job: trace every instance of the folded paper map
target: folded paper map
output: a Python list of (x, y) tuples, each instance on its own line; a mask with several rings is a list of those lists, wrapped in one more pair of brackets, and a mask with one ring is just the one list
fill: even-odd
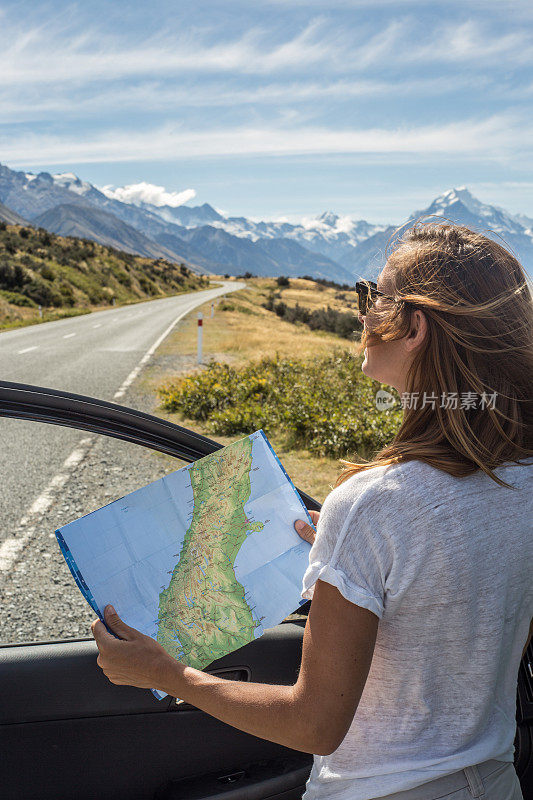
[[(262, 429), (58, 529), (56, 535), (63, 554), (81, 592), (102, 621), (105, 605), (112, 604), (125, 623), (158, 641), (169, 654), (185, 664), (199, 669), (248, 643), (279, 622), (301, 605), (302, 578), (307, 566), (310, 547), (294, 530), (295, 519), (303, 518), (313, 523), (298, 493), (273, 450)], [(165, 694), (154, 689), (155, 697), (162, 698)]]

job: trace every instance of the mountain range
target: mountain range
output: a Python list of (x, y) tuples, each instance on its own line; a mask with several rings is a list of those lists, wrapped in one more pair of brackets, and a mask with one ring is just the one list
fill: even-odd
[[(69, 172), (55, 175), (45, 172), (35, 174), (13, 170), (0, 163), (0, 218), (8, 222), (25, 222), (62, 235), (82, 237), (131, 253), (186, 263), (195, 271), (239, 275), (248, 271), (256, 275), (310, 276), (351, 284), (360, 277), (374, 279), (384, 265), (387, 246), (397, 229), (396, 225), (378, 225), (329, 212), (300, 223), (281, 221), (257, 221), (244, 217), (225, 216), (207, 203), (197, 206), (159, 206), (144, 202), (124, 202), (113, 197), (113, 191), (100, 189)], [(533, 220), (523, 215), (514, 215), (496, 206), (482, 203), (464, 187), (448, 190), (432, 201), (428, 207), (407, 217), (405, 222), (433, 215), (479, 230), (510, 247), (526, 270), (533, 276)]]

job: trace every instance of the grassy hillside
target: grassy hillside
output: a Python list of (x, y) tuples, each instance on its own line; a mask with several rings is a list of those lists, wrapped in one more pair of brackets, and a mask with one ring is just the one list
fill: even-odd
[(126, 253), (83, 239), (59, 236), (42, 229), (36, 229), (0, 222), (0, 328), (14, 327), (40, 321), (39, 304), (43, 310), (43, 320), (72, 315), (107, 306), (157, 298), (208, 287), (210, 279), (195, 274), (183, 264), (179, 265), (162, 259), (155, 260)]

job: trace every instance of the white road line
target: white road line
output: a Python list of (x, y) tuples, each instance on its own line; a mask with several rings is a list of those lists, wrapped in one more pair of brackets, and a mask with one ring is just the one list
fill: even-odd
[(38, 346), (32, 346), (18, 351), (18, 354), (22, 354), (38, 349)]
[(119, 389), (113, 396), (114, 401), (115, 400), (119, 399), (125, 395), (127, 389), (133, 382), (140, 372), (143, 367), (151, 357), (155, 351), (163, 341), (167, 337), (178, 322), (187, 314), (197, 306), (193, 304), (192, 308), (188, 308), (179, 315), (149, 349), (141, 359), (139, 363), (128, 376)]
[(95, 437), (84, 437), (78, 444), (76, 448), (63, 463), (61, 471), (54, 477), (38, 498), (34, 501), (27, 514), (20, 521), (17, 528), (21, 533), (17, 536), (11, 537), (5, 540), (0, 547), (0, 575), (9, 573), (23, 550), (31, 539), (42, 516), (48, 509), (54, 500), (57, 493), (66, 483), (74, 469), (81, 463), (86, 456), (92, 443), (96, 440)]
[(102, 324), (100, 323), (96, 324), (91, 327), (95, 329), (101, 327)]
[(63, 336), (64, 339), (70, 338), (76, 336), (76, 333), (71, 333)]

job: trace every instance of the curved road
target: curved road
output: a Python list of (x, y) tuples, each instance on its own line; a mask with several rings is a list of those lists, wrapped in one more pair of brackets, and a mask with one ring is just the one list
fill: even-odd
[[(246, 284), (222, 281), (218, 288), (116, 308), (0, 333), (0, 375), (3, 380), (33, 384), (121, 402), (116, 394), (125, 381), (139, 365), (144, 356), (177, 319), (201, 304), (226, 293), (242, 288)], [(0, 418), (1, 463), (0, 476), (2, 490), (0, 494), (0, 544), (8, 538), (36, 499), (57, 473), (82, 436), (84, 432), (52, 425)]]

